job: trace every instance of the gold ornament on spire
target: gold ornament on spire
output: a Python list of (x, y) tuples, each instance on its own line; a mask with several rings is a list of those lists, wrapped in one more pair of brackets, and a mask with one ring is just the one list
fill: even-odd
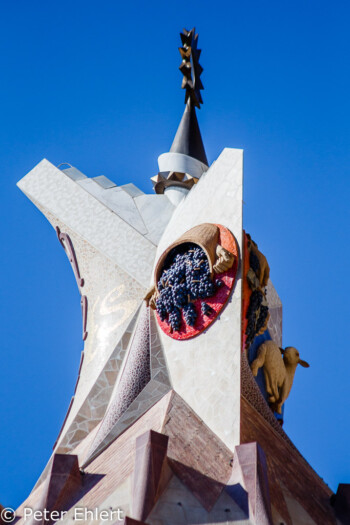
[(179, 68), (183, 75), (182, 85), (182, 89), (186, 89), (185, 102), (186, 104), (189, 98), (193, 102), (194, 106), (200, 108), (200, 106), (203, 102), (200, 90), (204, 89), (200, 76), (203, 71), (203, 69), (199, 63), (199, 58), (201, 53), (201, 49), (197, 49), (198, 39), (198, 34), (195, 34), (195, 27), (189, 31), (183, 28), (183, 33), (180, 34), (182, 45), (179, 50), (182, 60), (182, 62)]

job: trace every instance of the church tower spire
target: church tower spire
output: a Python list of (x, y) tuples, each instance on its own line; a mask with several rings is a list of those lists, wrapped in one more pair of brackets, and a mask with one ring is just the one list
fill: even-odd
[(158, 159), (159, 173), (152, 179), (156, 193), (165, 193), (174, 203), (178, 203), (208, 168), (208, 163), (202, 139), (196, 114), (196, 107), (199, 108), (203, 102), (201, 92), (204, 88), (200, 77), (203, 69), (199, 63), (199, 58), (202, 51), (197, 48), (198, 36), (194, 28), (189, 31), (185, 30), (180, 34), (182, 45), (179, 49), (182, 60), (179, 68), (183, 75), (182, 88), (186, 90), (185, 95), (185, 109), (170, 150), (170, 152), (162, 154)]
[(170, 151), (184, 154), (194, 158), (206, 165), (208, 165), (208, 163), (201, 135), (194, 105), (190, 97), (186, 103), (186, 107), (181, 120), (173, 142)]

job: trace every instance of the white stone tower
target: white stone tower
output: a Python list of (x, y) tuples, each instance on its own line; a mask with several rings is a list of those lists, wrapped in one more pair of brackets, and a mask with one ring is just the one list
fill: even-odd
[[(103, 176), (88, 178), (73, 166), (56, 167), (45, 158), (17, 184), (52, 224), (72, 266), (81, 296), (84, 346), (75, 391), (48, 464), (27, 500), (17, 510), (17, 523), (113, 523), (162, 525), (195, 524), (336, 524), (346, 517), (349, 488), (342, 484), (336, 497), (306, 462), (284, 432), (268, 396), (262, 370), (255, 379), (249, 367), (262, 343), (269, 340), (282, 347), (282, 305), (269, 278), (267, 261), (243, 230), (242, 207), (243, 173), (243, 150), (226, 148), (209, 167), (195, 112), (202, 102), (198, 42), (194, 29), (182, 32), (181, 65), (186, 107), (171, 149), (159, 157), (159, 173), (153, 178), (155, 193), (146, 194), (131, 183), (120, 187)], [(162, 319), (161, 302), (167, 293), (173, 303)], [(176, 275), (175, 256), (184, 261), (183, 277)], [(203, 258), (194, 265), (194, 246), (202, 250)], [(186, 290), (182, 298), (172, 288)], [(206, 278), (213, 287), (201, 287)]]

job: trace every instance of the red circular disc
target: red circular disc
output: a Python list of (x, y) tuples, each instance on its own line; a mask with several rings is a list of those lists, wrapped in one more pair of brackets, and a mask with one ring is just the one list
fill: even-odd
[[(196, 336), (202, 332), (211, 325), (226, 304), (234, 285), (239, 262), (238, 247), (235, 239), (233, 235), (228, 229), (221, 225), (217, 224), (220, 230), (220, 235), (219, 242), (221, 246), (230, 252), (235, 256), (234, 263), (230, 269), (223, 273), (214, 275), (215, 280), (220, 279), (223, 283), (222, 287), (218, 288), (213, 296), (202, 299), (198, 299), (193, 302), (197, 313), (197, 318), (193, 327), (186, 324), (182, 309), (181, 312), (181, 325), (179, 331), (171, 331), (171, 328), (167, 321), (161, 321), (157, 312), (156, 314), (159, 325), (163, 331), (170, 337), (177, 340), (185, 340)], [(203, 315), (201, 309), (201, 303), (206, 302), (213, 310), (212, 314), (208, 316)]]

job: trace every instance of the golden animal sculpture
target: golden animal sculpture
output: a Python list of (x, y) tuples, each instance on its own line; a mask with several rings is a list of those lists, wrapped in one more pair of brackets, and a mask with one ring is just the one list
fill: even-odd
[(284, 350), (280, 348), (277, 344), (272, 341), (265, 341), (258, 349), (256, 358), (251, 364), (251, 369), (254, 376), (257, 376), (259, 368), (263, 367), (267, 394), (268, 394), (270, 407), (279, 414), (282, 412), (281, 407), (288, 397), (293, 383), (296, 368), (298, 364), (304, 367), (309, 367), (308, 363), (300, 359), (298, 350), (293, 347), (288, 347)]
[(171, 251), (177, 246), (184, 243), (192, 243), (196, 244), (202, 248), (207, 256), (212, 276), (226, 271), (232, 267), (234, 262), (235, 256), (230, 252), (221, 246), (219, 242), (220, 232), (219, 228), (214, 224), (208, 223), (204, 223), (189, 230), (167, 248), (160, 257), (155, 270), (155, 284), (149, 290), (144, 298), (147, 305), (154, 309), (156, 308), (155, 302), (158, 296), (157, 284), (164, 267), (166, 264), (167, 258)]

